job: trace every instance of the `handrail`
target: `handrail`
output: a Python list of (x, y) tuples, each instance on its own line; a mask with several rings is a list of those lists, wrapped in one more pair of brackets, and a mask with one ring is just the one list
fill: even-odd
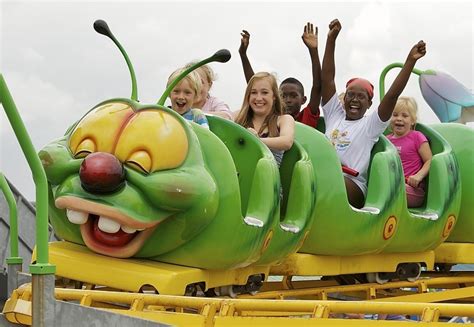
[(12, 190), (11, 190), (7, 181), (3, 174), (0, 171), (0, 188), (2, 191), (8, 204), (9, 210), (10, 224), (9, 222), (10, 230), (10, 257), (6, 259), (7, 265), (14, 264), (23, 264), (23, 259), (19, 256), (18, 235), (18, 222), (17, 207), (15, 199)]
[(48, 263), (48, 186), (45, 172), (39, 158), (17, 109), (15, 104), (2, 75), (0, 73), (0, 103), (2, 103), (4, 110), (18, 140), (32, 173), (36, 189), (36, 235), (37, 257), (36, 263), (29, 265), (31, 274), (43, 275), (44, 274), (55, 274), (55, 266)]

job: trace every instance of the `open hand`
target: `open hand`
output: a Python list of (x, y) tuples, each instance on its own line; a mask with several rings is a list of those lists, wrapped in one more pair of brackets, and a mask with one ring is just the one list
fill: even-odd
[(241, 39), (241, 43), (239, 48), (239, 52), (242, 53), (246, 53), (247, 49), (249, 44), (250, 34), (248, 31), (244, 30), (242, 30), (241, 34), (242, 38)]
[(410, 52), (408, 56), (409, 58), (415, 60), (415, 61), (422, 57), (426, 54), (426, 45), (424, 41), (420, 41), (415, 45), (414, 45)]
[(318, 46), (318, 30), (317, 26), (313, 28), (313, 24), (308, 22), (305, 26), (304, 28), (304, 32), (302, 36), (303, 41), (305, 45), (309, 48), (314, 48), (315, 50)]
[(342, 28), (342, 26), (338, 19), (335, 19), (330, 22), (329, 27), (328, 38), (331, 38), (336, 39), (339, 33)]

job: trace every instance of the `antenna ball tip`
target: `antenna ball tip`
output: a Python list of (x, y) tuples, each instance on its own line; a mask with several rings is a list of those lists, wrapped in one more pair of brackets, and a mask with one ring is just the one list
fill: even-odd
[(96, 32), (97, 32), (104, 35), (109, 36), (111, 35), (111, 32), (107, 24), (104, 20), (99, 19), (94, 22), (93, 26)]
[(225, 49), (221, 49), (215, 53), (213, 57), (214, 57), (215, 61), (224, 63), (230, 60), (231, 56), (231, 54), (229, 50)]

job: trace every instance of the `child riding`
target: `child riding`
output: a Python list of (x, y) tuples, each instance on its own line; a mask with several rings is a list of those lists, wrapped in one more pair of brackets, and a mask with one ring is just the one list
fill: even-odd
[[(286, 79), (281, 82), (279, 90), (285, 105), (285, 111), (292, 116), (297, 121), (312, 127), (316, 128), (320, 113), (319, 109), (321, 94), (321, 67), (318, 52), (318, 31), (317, 27), (313, 27), (313, 24), (307, 23), (304, 28), (304, 32), (302, 38), (309, 51), (312, 64), (312, 71), (313, 83), (311, 91), (310, 100), (307, 106), (301, 111), (302, 105), (308, 100), (304, 93), (304, 88), (301, 82), (296, 79), (291, 77)], [(247, 50), (249, 43), (250, 35), (248, 31), (243, 30), (241, 34), (242, 37), (239, 51), (247, 83), (254, 74), (252, 67), (247, 56)]]
[(406, 182), (407, 203), (408, 207), (418, 207), (423, 204), (425, 196), (425, 188), (424, 179), (428, 174), (432, 157), (432, 153), (427, 138), (421, 132), (414, 130), (417, 120), (417, 105), (415, 99), (408, 97), (400, 97), (398, 100), (392, 115), (391, 124), (392, 134), (386, 136), (395, 146), (399, 152)]
[(377, 111), (367, 116), (363, 116), (372, 104), (373, 92), (373, 85), (367, 80), (360, 78), (350, 79), (347, 83), (343, 103), (338, 98), (334, 81), (335, 73), (335, 62), (334, 58), (336, 39), (341, 29), (341, 23), (336, 19), (330, 22), (322, 68), (322, 107), (325, 119), (326, 129), (325, 135), (333, 144), (340, 160), (343, 165), (357, 171), (359, 175), (355, 176), (344, 173), (344, 179), (349, 202), (353, 207), (362, 208), (364, 204), (367, 191), (367, 172), (372, 148), (389, 124), (391, 116), (398, 98), (405, 87), (417, 60), (425, 55), (426, 50), (424, 41), (419, 41), (410, 51), (404, 65), (388, 91), (381, 101)]

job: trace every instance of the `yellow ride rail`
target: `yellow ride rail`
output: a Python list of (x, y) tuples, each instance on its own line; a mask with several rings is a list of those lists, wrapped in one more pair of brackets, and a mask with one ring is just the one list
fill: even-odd
[[(459, 316), (464, 317), (474, 317), (474, 308), (473, 304), (451, 303), (415, 303), (404, 300), (401, 304), (396, 298), (392, 301), (333, 301), (311, 300), (271, 300), (249, 299), (209, 298), (176, 296), (108, 291), (55, 288), (55, 296), (57, 300), (77, 303), (84, 306), (158, 322), (181, 326), (234, 326), (250, 324), (280, 326), (296, 326), (314, 323), (323, 323), (330, 326), (362, 326), (375, 325), (380, 326), (389, 325), (393, 326), (393, 321), (380, 321), (361, 319), (341, 319), (341, 315), (350, 313), (357, 316), (365, 314), (389, 314), (412, 315), (420, 316), (421, 322), (404, 322), (404, 326), (414, 325), (419, 326), (430, 322), (429, 326), (444, 325), (439, 319), (443, 317)], [(31, 310), (31, 285), (25, 285), (16, 290), (5, 306), (3, 313), (9, 321), (30, 325), (32, 316), (28, 317), (28, 302)], [(471, 284), (474, 278), (460, 277), (453, 283), (462, 283), (461, 278)], [(446, 284), (446, 280), (441, 279), (436, 282)], [(468, 287), (468, 292), (472, 295), (473, 287)]]

